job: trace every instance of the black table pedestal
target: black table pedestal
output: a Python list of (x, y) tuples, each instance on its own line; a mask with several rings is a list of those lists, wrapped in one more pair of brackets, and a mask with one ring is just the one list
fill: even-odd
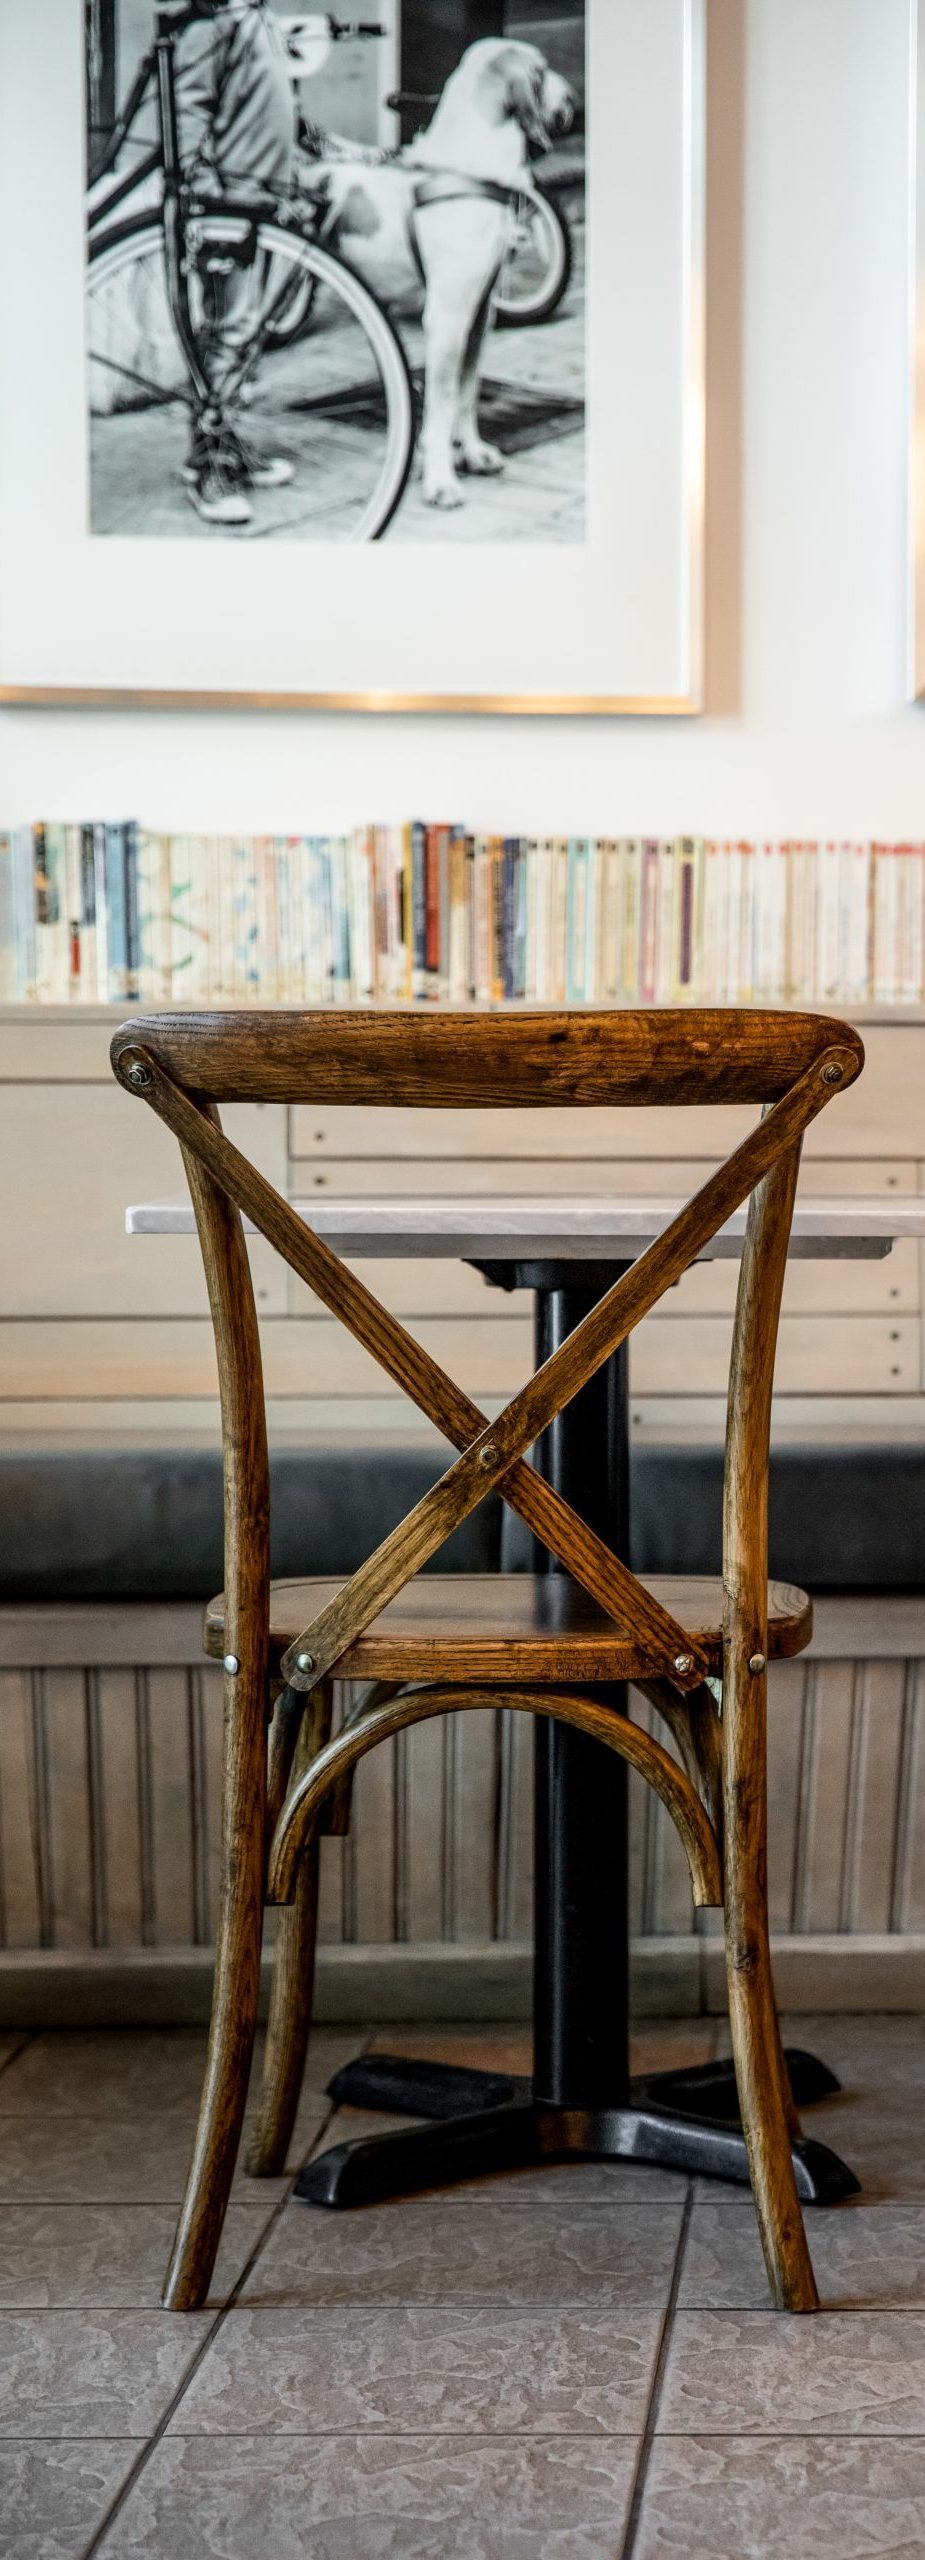
[[(328, 2092), (338, 2104), (426, 2118), (413, 2128), (333, 2147), (301, 2171), (294, 2193), (306, 2203), (344, 2208), (488, 2173), (566, 2160), (630, 2159), (747, 2184), (749, 2175), (731, 2064), (718, 2062), (630, 2081), (627, 1784), (626, 1764), (604, 1746), (553, 1720), (535, 1719), (535, 1921), (534, 2066), (533, 2081), (380, 2055), (361, 2057), (334, 2075)], [(534, 1463), (596, 1531), (625, 1556), (629, 1544), (627, 1362), (622, 1348), (566, 1408), (534, 1453)], [(485, 1276), (505, 1287), (531, 1288), (535, 1292), (537, 1366), (552, 1353), (626, 1266), (568, 1262), (485, 1267)], [(832, 2203), (857, 2190), (858, 2182), (837, 2155), (807, 2140), (793, 2147), (798, 2192), (805, 2202)], [(787, 2057), (798, 2107), (836, 2091), (840, 2083), (815, 2057), (793, 2050)], [(554, 1559), (538, 1549), (535, 1570), (557, 1571)], [(616, 1708), (626, 1708), (625, 1689), (609, 1692)]]

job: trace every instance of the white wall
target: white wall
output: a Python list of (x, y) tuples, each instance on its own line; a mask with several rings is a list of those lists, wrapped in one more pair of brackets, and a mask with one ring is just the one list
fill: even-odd
[[(270, 716), (10, 713), (0, 716), (0, 816), (136, 811), (152, 823), (205, 829), (331, 826), (362, 817), (397, 818), (418, 809), (517, 830), (925, 833), (925, 710), (906, 707), (906, 463), (908, 0), (710, 0), (708, 710), (699, 721), (517, 721)], [(305, 555), (306, 612), (312, 612), (312, 560)]]

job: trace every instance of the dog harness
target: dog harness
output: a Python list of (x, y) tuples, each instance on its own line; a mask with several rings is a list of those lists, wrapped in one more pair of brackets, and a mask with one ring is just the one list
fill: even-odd
[(408, 229), (410, 244), (422, 283), (426, 281), (424, 266), (417, 235), (416, 214), (432, 204), (483, 198), (503, 205), (509, 209), (515, 209), (530, 190), (452, 170), (424, 171), (414, 185)]

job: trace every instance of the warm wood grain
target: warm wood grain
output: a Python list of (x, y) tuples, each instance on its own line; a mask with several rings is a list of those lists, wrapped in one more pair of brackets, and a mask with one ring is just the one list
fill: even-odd
[[(461, 1454), (346, 1585), (267, 1586), (265, 1517), (250, 1594), (258, 1618), (261, 1692), (265, 1696), (270, 1644), (280, 1676), (306, 1691), (337, 1670), (415, 1686), (365, 1702), (359, 1717), (304, 1768), (287, 1793), (270, 1848), (269, 1893), (292, 1907), (283, 1932), (256, 2166), (277, 2165), (295, 2108), (308, 2021), (305, 1979), (314, 1957), (317, 1815), (332, 1790), (342, 1808), (351, 1770), (382, 1739), (462, 1706), (549, 1714), (607, 1743), (648, 1779), (684, 1841), (696, 1903), (727, 1899), (726, 1946), (736, 2071), (762, 2236), (775, 2300), (796, 2310), (817, 2304), (791, 2162), (792, 2109), (782, 2057), (768, 1956), (765, 1688), (767, 1654), (798, 1651), (812, 1624), (804, 1594), (767, 1590), (767, 1465), (774, 1356), (801, 1141), (833, 1096), (851, 1086), (864, 1060), (857, 1033), (814, 1016), (663, 1013), (646, 1016), (224, 1016), (127, 1025), (113, 1043), (113, 1069), (175, 1131), (191, 1169), (221, 1360), (241, 1282), (243, 1211)], [(213, 1106), (216, 1098), (451, 1106), (763, 1102), (762, 1118), (490, 1425), (392, 1316), (223, 1135)], [(587, 1531), (524, 1462), (530, 1448), (748, 1198), (730, 1377), (722, 1604), (716, 1585), (643, 1585)], [(219, 1964), (207, 2085), (191, 2181), (166, 2299), (186, 2305), (203, 2297), (223, 2216), (243, 2105), (242, 2054), (252, 2036), (261, 1917), (240, 1879), (261, 1873), (267, 1769), (261, 1756), (242, 1858), (226, 1854), (223, 1948), (237, 1949), (239, 2034), (235, 2032), (234, 1963)], [(419, 1578), (419, 1569), (495, 1484), (575, 1577), (481, 1585), (473, 1614), (470, 1591)], [(207, 1617), (207, 1646), (241, 1650), (241, 1484), (254, 1488), (257, 1444), (242, 1445), (239, 1387), (264, 1412), (250, 1277), (243, 1344), (223, 1375), (228, 1591)], [(670, 1726), (682, 1763), (574, 1681), (638, 1679)], [(225, 1805), (259, 1763), (249, 1717), (237, 1731), (231, 1689)], [(269, 1758), (274, 1809), (285, 1781), (290, 1731), (283, 1708)], [(702, 1683), (723, 1649), (723, 1723)], [(213, 1227), (208, 1210), (224, 1194), (226, 1228)], [(303, 1759), (317, 1740), (314, 1720), (299, 1735)]]
[(641, 1010), (605, 1013), (479, 1012), (442, 1010), (432, 1013), (367, 1011), (139, 1016), (116, 1031), (111, 1052), (116, 1074), (123, 1050), (142, 1044), (189, 1092), (220, 1102), (248, 1100), (500, 1108), (509, 1106), (764, 1103), (778, 1099), (828, 1049), (843, 1048), (852, 1058), (849, 1082), (863, 1064), (863, 1043), (852, 1027), (822, 1016), (739, 1010)]
[[(299, 1680), (299, 1657), (309, 1659), (317, 1676), (332, 1669), (372, 1616), (435, 1551), (493, 1483), (504, 1489), (508, 1472), (688, 1266), (702, 1244), (747, 1195), (784, 1148), (794, 1143), (856, 1068), (852, 1050), (829, 1049), (764, 1116), (760, 1124), (620, 1280), (599, 1301), (494, 1422), (490, 1423), (313, 1623), (303, 1630), (281, 1663), (285, 1678)], [(663, 1651), (652, 1667), (691, 1686), (705, 1671), (694, 1640)], [(631, 1603), (625, 1593), (620, 1609), (624, 1623), (641, 1636), (645, 1631), (645, 1600), (637, 1583)], [(579, 1561), (562, 1558), (586, 1582)]]
[(691, 1782), (655, 1739), (600, 1700), (561, 1687), (555, 1690), (499, 1687), (453, 1687), (417, 1689), (374, 1707), (321, 1753), (304, 1779), (292, 1790), (280, 1821), (270, 1853), (269, 1890), (275, 1899), (287, 1904), (295, 1890), (300, 1856), (317, 1823), (326, 1797), (378, 1742), (410, 1726), (456, 1711), (509, 1709), (566, 1722), (612, 1749), (651, 1783), (673, 1820), (688, 1859), (694, 1900), (698, 1907), (715, 1907), (722, 1895), (720, 1862), (713, 1830)]
[(256, 2024), (260, 1977), (265, 1853), (268, 1583), (269, 1579), (269, 1468), (257, 1317), (240, 1216), (194, 1155), (184, 1159), (197, 1217), (215, 1330), (222, 1406), (225, 1524), (226, 1650), (239, 1661), (237, 1676), (226, 1676), (225, 1693), (220, 1913), (208, 2058), (193, 2156), (163, 2297), (168, 2308), (193, 2309), (205, 2298), (216, 2255), (240, 2139)]
[[(183, 1148), (193, 1149), (228, 1193), (396, 1382), (464, 1455), (351, 1582), (322, 1641), (294, 1646), (282, 1674), (296, 1686), (310, 1686), (295, 1657), (311, 1651), (314, 1678), (325, 1676), (378, 1605), (407, 1578), (445, 1539), (505, 1473), (505, 1496), (542, 1541), (621, 1623), (635, 1625), (651, 1642), (654, 1667), (692, 1686), (706, 1668), (688, 1636), (644, 1593), (628, 1569), (547, 1483), (519, 1459), (519, 1450), (488, 1463), (492, 1434), (481, 1412), (338, 1257), (300, 1221), (294, 1211), (160, 1067), (151, 1052), (137, 1045), (119, 1050), (119, 1071), (127, 1077), (139, 1066), (144, 1077), (143, 1097), (174, 1130)], [(679, 1658), (690, 1667), (678, 1673)], [(534, 1435), (524, 1430), (521, 1445)]]
[[(427, 1575), (415, 1577), (377, 1615), (337, 1665), (339, 1679), (408, 1680), (419, 1663), (421, 1678), (603, 1681), (644, 1678), (649, 1667), (645, 1646), (620, 1634), (607, 1614), (566, 1575)], [(719, 1579), (647, 1577), (642, 1587), (688, 1627), (712, 1674), (722, 1668), (723, 1586)], [(270, 1588), (270, 1656), (276, 1661), (304, 1619), (321, 1613), (336, 1600), (338, 1585), (327, 1579), (275, 1581)], [(812, 1609), (804, 1592), (774, 1582), (768, 1587), (768, 1642), (772, 1658), (789, 1658), (804, 1649), (812, 1633)], [(223, 1596), (210, 1602), (204, 1621), (204, 1647), (209, 1656), (220, 1659), (226, 1649)]]
[[(279, 2175), (285, 2167), (302, 2088), (312, 2010), (317, 1933), (320, 1841), (316, 1830), (301, 1861), (291, 1904), (279, 1915), (259, 2108), (246, 2159), (247, 2174), (256, 2177)], [(297, 1786), (330, 1738), (333, 1698), (331, 1683), (322, 1683), (308, 1698), (289, 1691), (290, 1712), (299, 1711), (299, 1726), (292, 1753), (292, 1778)], [(282, 1806), (268, 1802), (268, 1837), (275, 1829)]]
[(724, 1496), (723, 1571), (725, 1598), (722, 1741), (723, 1745), (725, 1933), (730, 2022), (740, 2107), (769, 2282), (777, 2306), (793, 2311), (814, 2311), (818, 2299), (791, 2159), (795, 2121), (781, 2045), (771, 1969), (767, 1896), (767, 1675), (763, 1666), (771, 1645), (767, 1609), (768, 1467), (775, 1340), (784, 1278), (790, 1221), (799, 1168), (799, 1145), (794, 1145), (770, 1171), (753, 1195), (741, 1271), (730, 1377)]

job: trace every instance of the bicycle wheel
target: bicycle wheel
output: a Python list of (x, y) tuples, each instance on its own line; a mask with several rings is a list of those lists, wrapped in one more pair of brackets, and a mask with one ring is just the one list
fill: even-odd
[[(295, 466), (287, 486), (255, 489), (250, 534), (330, 542), (378, 540), (392, 519), (407, 482), (414, 445), (414, 411), (408, 365), (390, 320), (370, 290), (330, 252), (284, 226), (224, 204), (197, 214), (187, 227), (186, 250), (190, 314), (198, 361), (225, 416), (244, 421), (248, 445), (267, 457), (283, 456)], [(90, 241), (87, 276), (87, 336), (91, 446), (91, 522), (95, 532), (188, 533), (181, 480), (195, 405), (189, 373), (169, 307), (163, 228), (149, 213), (128, 220)], [(274, 347), (273, 332), (307, 301), (311, 314), (308, 339)]]
[(570, 228), (555, 201), (539, 187), (520, 201), (514, 242), (503, 265), (494, 300), (494, 315), (497, 326), (515, 328), (547, 321), (563, 299), (571, 279), (573, 256)]

